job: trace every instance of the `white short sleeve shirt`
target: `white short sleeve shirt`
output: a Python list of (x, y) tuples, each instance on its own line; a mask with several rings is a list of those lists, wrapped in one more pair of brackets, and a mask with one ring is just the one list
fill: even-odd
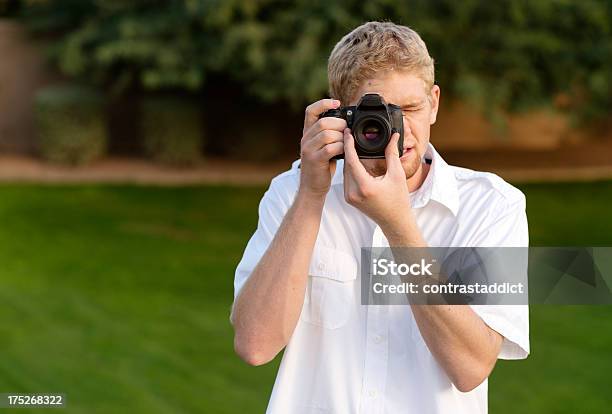
[[(343, 192), (343, 162), (339, 161), (325, 202), (319, 233), (313, 252), (302, 312), (292, 337), (285, 350), (267, 409), (268, 414), (346, 414), (437, 413), (470, 414), (487, 412), (487, 381), (468, 393), (458, 391), (429, 350), (420, 333), (409, 306), (361, 306), (359, 264), (362, 247), (389, 246), (379, 227), (365, 215), (345, 202)], [(432, 164), (423, 186), (411, 194), (412, 207), (422, 233), (429, 246), (450, 247), (500, 246), (519, 247), (529, 246), (524, 194), (495, 175), (447, 165), (430, 143), (425, 156)], [(275, 177), (260, 203), (258, 228), (249, 241), (235, 274), (234, 293), (235, 297), (266, 250), (297, 193), (300, 173), (298, 159), (290, 170)], [(524, 305), (481, 305), (472, 307), (485, 323), (504, 337), (499, 359), (525, 359), (529, 352), (528, 306)]]

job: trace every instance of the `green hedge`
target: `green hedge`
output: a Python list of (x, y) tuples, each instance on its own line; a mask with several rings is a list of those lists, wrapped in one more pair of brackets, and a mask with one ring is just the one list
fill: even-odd
[(40, 152), (43, 158), (52, 162), (75, 165), (87, 163), (100, 157), (105, 154), (107, 146), (107, 136), (104, 112), (104, 98), (94, 90), (84, 87), (72, 85), (61, 85), (48, 87), (38, 92), (35, 99), (35, 114), (39, 143)]
[(177, 89), (191, 92), (203, 89), (211, 75), (223, 73), (242, 85), (244, 91), (268, 102), (292, 102), (296, 109), (326, 94), (326, 62), (331, 49), (343, 34), (367, 20), (390, 20), (411, 26), (421, 33), (437, 63), (437, 77), (445, 93), (472, 101), (488, 111), (526, 109), (535, 105), (552, 105), (555, 101), (571, 115), (584, 120), (608, 117), (612, 106), (612, 7), (611, 1), (507, 0), (435, 0), (391, 1), (387, 0), (287, 1), (134, 0), (128, 1), (64, 0), (21, 1), (21, 16), (31, 29), (49, 43), (48, 49), (52, 62), (66, 74), (118, 91), (128, 88), (143, 88), (147, 90)]
[(196, 103), (189, 100), (182, 100), (175, 98), (146, 98), (141, 105), (141, 128), (144, 150), (149, 157), (159, 162), (176, 165), (192, 165), (201, 160), (204, 133), (201, 112), (199, 107)]

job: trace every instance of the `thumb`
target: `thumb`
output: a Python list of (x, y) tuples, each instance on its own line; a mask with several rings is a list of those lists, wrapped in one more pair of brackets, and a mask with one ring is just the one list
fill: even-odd
[(397, 131), (392, 136), (385, 150), (385, 156), (387, 167), (387, 171), (391, 171), (396, 172), (403, 171), (401, 164), (400, 158), (400, 154), (398, 146), (398, 143), (400, 135)]
[(389, 142), (385, 150), (385, 158), (388, 158), (392, 156), (399, 157), (399, 151), (398, 146), (399, 136), (400, 136), (398, 132), (394, 132), (391, 137)]

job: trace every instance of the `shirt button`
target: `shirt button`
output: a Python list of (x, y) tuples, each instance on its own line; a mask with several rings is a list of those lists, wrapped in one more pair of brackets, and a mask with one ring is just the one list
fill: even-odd
[(374, 399), (376, 398), (377, 394), (376, 390), (370, 390), (369, 393), (368, 392), (370, 398)]
[(377, 344), (381, 343), (383, 340), (384, 339), (383, 336), (379, 335), (376, 335), (374, 338), (374, 342)]
[(317, 266), (318, 270), (323, 270), (325, 267), (324, 263), (320, 262)]

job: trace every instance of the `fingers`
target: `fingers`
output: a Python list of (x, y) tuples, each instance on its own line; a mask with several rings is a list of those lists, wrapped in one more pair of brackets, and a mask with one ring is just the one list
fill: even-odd
[(399, 151), (398, 146), (399, 136), (400, 136), (398, 132), (394, 132), (396, 133), (393, 133), (385, 149), (385, 158), (387, 158), (387, 161), (394, 156), (399, 158)]
[(318, 119), (319, 115), (326, 111), (326, 110), (339, 108), (340, 104), (340, 101), (333, 99), (323, 99), (313, 103), (306, 108), (305, 113), (304, 127), (304, 131), (308, 130)]
[(343, 132), (344, 147), (345, 155), (345, 163), (349, 163), (360, 162), (355, 148), (354, 142), (354, 138), (351, 133), (349, 128), (345, 128)]
[(400, 134), (396, 132), (392, 136), (385, 150), (385, 156), (387, 168), (387, 174), (400, 174), (404, 175), (403, 168), (401, 164), (399, 151), (398, 144)]
[(343, 131), (346, 127), (346, 121), (343, 119), (332, 117), (327, 117), (316, 121), (305, 133), (300, 143), (302, 156), (309, 157), (307, 156), (311, 155), (318, 160), (318, 156), (313, 153), (332, 143), (339, 142), (343, 143)]
[(366, 171), (357, 154), (355, 149), (354, 138), (347, 127), (344, 133), (344, 149), (345, 155), (344, 172), (344, 195), (346, 202), (352, 205), (356, 205), (371, 195), (371, 184), (372, 177)]
[(364, 167), (359, 158), (356, 151), (354, 142), (354, 138), (351, 133), (349, 128), (344, 129), (344, 142), (345, 164), (345, 169), (347, 173), (351, 173), (354, 177), (356, 181), (364, 181), (371, 177), (367, 172)]
[(347, 126), (346, 120), (341, 118), (331, 117), (325, 117), (316, 121), (310, 128), (305, 135), (315, 135), (319, 132), (325, 130), (334, 130), (342, 133)]
[(302, 146), (303, 149), (311, 151), (317, 151), (329, 144), (336, 143), (338, 142), (343, 143), (343, 133), (338, 131), (332, 130), (323, 130), (316, 134), (314, 137), (304, 140)]
[(316, 150), (315, 156), (321, 161), (328, 161), (335, 156), (341, 154), (344, 150), (344, 142), (333, 142), (335, 143), (328, 144), (323, 147), (317, 151)]

